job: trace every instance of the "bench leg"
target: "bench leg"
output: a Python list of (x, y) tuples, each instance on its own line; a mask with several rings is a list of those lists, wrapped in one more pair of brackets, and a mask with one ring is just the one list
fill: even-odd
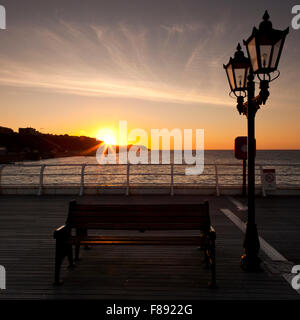
[(210, 270), (210, 266), (209, 253), (209, 249), (206, 247), (203, 248), (204, 257), (204, 261), (203, 261), (205, 265), (204, 268), (208, 270), (209, 268)]
[(72, 245), (69, 244), (67, 247), (67, 253), (69, 264), (68, 268), (73, 268), (75, 266), (74, 263), (73, 258)]
[[(88, 235), (88, 230), (86, 229), (77, 229), (76, 231), (76, 235), (82, 237), (87, 237)], [(75, 261), (79, 261), (80, 260), (79, 255), (80, 251), (80, 247), (81, 246), (77, 245), (75, 247)], [(91, 248), (87, 245), (85, 245), (84, 248), (85, 250), (89, 250)]]
[(61, 242), (57, 240), (56, 243), (55, 263), (55, 276), (54, 285), (60, 285), (63, 283), (60, 279), (60, 271), (63, 260), (65, 256), (64, 252), (64, 248), (63, 243), (59, 243)]
[(216, 277), (216, 268), (215, 251), (215, 242), (213, 239), (211, 242), (210, 252), (210, 256), (209, 258), (211, 273), (211, 281), (209, 283), (209, 287), (215, 289), (213, 288), (217, 288)]
[[(88, 237), (88, 231), (86, 228), (83, 232), (84, 236), (87, 237)], [(87, 245), (85, 245), (84, 248), (85, 250), (89, 250), (92, 248)]]
[(211, 274), (211, 279), (209, 283), (209, 288), (217, 288), (216, 277), (216, 268), (215, 247), (215, 232), (211, 232), (204, 238), (202, 246), (204, 252), (204, 256), (205, 268), (210, 270)]
[(72, 245), (61, 239), (57, 239), (56, 242), (55, 264), (55, 276), (54, 285), (60, 285), (63, 283), (60, 279), (60, 274), (61, 266), (65, 257), (67, 256), (68, 258), (69, 264), (68, 268), (70, 268), (74, 267), (72, 249)]
[(76, 245), (75, 248), (75, 261), (79, 261), (80, 260), (79, 256), (80, 250), (80, 245)]

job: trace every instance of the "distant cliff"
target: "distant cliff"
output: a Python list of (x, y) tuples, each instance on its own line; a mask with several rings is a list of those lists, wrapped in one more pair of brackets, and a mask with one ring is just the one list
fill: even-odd
[[(64, 156), (87, 155), (94, 155), (97, 147), (101, 142), (93, 138), (83, 136), (77, 137), (78, 136), (61, 135), (43, 134), (29, 127), (27, 131), (23, 129), (22, 133), (18, 133), (7, 130), (0, 130), (0, 146), (2, 150), (2, 157), (10, 155), (16, 155), (18, 160), (30, 159), (35, 160), (41, 158), (60, 157)], [(3, 154), (3, 150), (6, 150), (6, 154)]]
[[(13, 131), (12, 129), (0, 126), (0, 163), (7, 163), (26, 160), (38, 160), (48, 158), (53, 158), (75, 156), (95, 156), (98, 148), (102, 142), (90, 137), (82, 136), (57, 135), (40, 133), (35, 128), (19, 128), (19, 133)], [(119, 153), (119, 146), (115, 146), (116, 153)], [(144, 146), (138, 146), (139, 148), (149, 150)], [(127, 145), (127, 151), (131, 146), (133, 145)]]

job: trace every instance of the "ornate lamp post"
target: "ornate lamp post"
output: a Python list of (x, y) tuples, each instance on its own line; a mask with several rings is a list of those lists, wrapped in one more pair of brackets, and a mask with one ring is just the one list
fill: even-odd
[[(244, 253), (242, 257), (241, 265), (244, 270), (249, 271), (260, 271), (260, 261), (258, 254), (260, 246), (255, 219), (255, 115), (261, 104), (265, 104), (269, 95), (269, 83), (277, 78), (280, 74), (277, 69), (285, 40), (290, 28), (282, 31), (273, 29), (267, 10), (258, 29), (254, 27), (251, 36), (244, 43), (246, 46), (249, 59), (245, 57), (239, 43), (234, 58), (230, 58), (229, 63), (224, 65), (229, 83), (231, 91), (237, 98), (237, 108), (239, 113), (247, 116), (248, 136), (247, 156), (248, 160), (248, 219), (244, 243)], [(255, 96), (255, 88), (254, 77), (256, 74), (260, 82), (260, 91), (259, 95)], [(247, 95), (247, 102), (244, 103), (244, 99)]]

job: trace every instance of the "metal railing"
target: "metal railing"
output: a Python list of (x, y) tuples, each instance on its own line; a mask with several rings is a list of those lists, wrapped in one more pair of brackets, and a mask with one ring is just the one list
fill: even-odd
[[(198, 177), (205, 178), (204, 183), (196, 182), (176, 182), (175, 179), (185, 176), (187, 178), (196, 176), (189, 176), (177, 169), (189, 167), (185, 164), (149, 164), (151, 165), (143, 164), (134, 165), (128, 164), (104, 165), (83, 163), (85, 164), (47, 164), (6, 164), (0, 165), (0, 188), (8, 187), (12, 187), (13, 183), (3, 183), (3, 178), (8, 177), (14, 178), (23, 177), (23, 179), (37, 177), (38, 183), (24, 184), (37, 188), (37, 195), (42, 195), (44, 188), (52, 186), (44, 182), (46, 177), (61, 177), (61, 183), (54, 185), (61, 189), (72, 185), (78, 187), (78, 195), (83, 196), (86, 187), (97, 187), (95, 188), (107, 187), (107, 185), (99, 183), (87, 183), (86, 178), (90, 176), (108, 176), (112, 177), (123, 176), (126, 183), (110, 181), (109, 186), (113, 186), (124, 187), (124, 193), (129, 196), (131, 187), (145, 185), (142, 181), (131, 183), (131, 178), (135, 176), (169, 177), (168, 181), (152, 183), (149, 185), (154, 188), (167, 185), (170, 191), (170, 195), (174, 195), (174, 187), (179, 186), (210, 187), (214, 188), (217, 196), (220, 196), (220, 189), (224, 187), (242, 187), (241, 184), (227, 182), (222, 184), (219, 180), (226, 177), (232, 180), (233, 176), (242, 179), (242, 168), (241, 164), (227, 163), (215, 163), (205, 164), (205, 171)], [(289, 177), (293, 176), (296, 180), (296, 184), (287, 183), (288, 186), (300, 188), (300, 164), (256, 164), (256, 176), (260, 178), (255, 180), (262, 183), (256, 185), (261, 188), (262, 193), (265, 197), (266, 193), (262, 178), (264, 167), (281, 168), (286, 167), (290, 170), (280, 170), (276, 169), (276, 177)], [(160, 167), (164, 168), (164, 172), (133, 171), (132, 168), (149, 168), (149, 166), (154, 167)], [(109, 167), (114, 168), (109, 172), (102, 171), (98, 172), (85, 172), (88, 167), (101, 168), (105, 168)], [(80, 176), (79, 182), (72, 182), (64, 183), (64, 177), (75, 177)], [(232, 168), (236, 167), (241, 172), (220, 172), (222, 167), (227, 168)], [(66, 168), (78, 168), (79, 172), (73, 172), (69, 173), (65, 172)], [(45, 173), (47, 168), (56, 169), (55, 173)], [(28, 172), (28, 168), (38, 169), (38, 171)], [(288, 171), (296, 168), (296, 172), (292, 174)], [(16, 184), (13, 186), (22, 187), (22, 184)], [(117, 171), (117, 167), (125, 169)], [(6, 169), (8, 169), (8, 173), (5, 173)], [(205, 172), (207, 168), (211, 169)]]

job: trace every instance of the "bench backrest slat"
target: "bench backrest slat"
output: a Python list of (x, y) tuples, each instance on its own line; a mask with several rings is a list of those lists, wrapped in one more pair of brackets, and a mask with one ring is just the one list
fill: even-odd
[(135, 205), (129, 204), (116, 205), (98, 204), (90, 205), (77, 204), (74, 200), (70, 204), (67, 224), (74, 228), (101, 229), (134, 230), (132, 229), (155, 230), (208, 230), (210, 226), (210, 222), (208, 202), (193, 204), (139, 204)]

